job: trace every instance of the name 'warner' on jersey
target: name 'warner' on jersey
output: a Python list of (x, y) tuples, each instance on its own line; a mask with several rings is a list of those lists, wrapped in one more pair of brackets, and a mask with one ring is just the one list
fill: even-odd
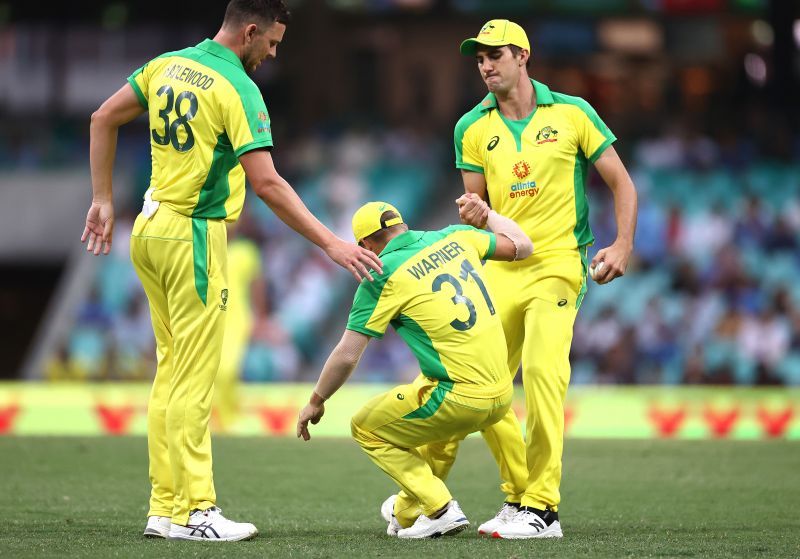
[(502, 324), (480, 273), (482, 269), (481, 260), (494, 254), (496, 240), (495, 235), (463, 224), (431, 232), (407, 231), (392, 239), (380, 254), (384, 272), (373, 282), (362, 282), (358, 287), (346, 328), (373, 337), (382, 337), (390, 323), (417, 357), (423, 376), (452, 384), (452, 393), (479, 398), (492, 398), (503, 394), (510, 385)]
[(241, 212), (245, 195), (245, 176), (237, 157), (251, 150), (272, 147), (270, 120), (260, 91), (247, 74), (239, 58), (229, 49), (208, 38), (197, 46), (163, 54), (136, 70), (128, 79), (143, 106), (149, 110), (152, 162), (151, 188), (152, 198), (189, 217), (235, 221)]
[(591, 106), (581, 98), (553, 92), (544, 84), (531, 79), (536, 93), (537, 107), (527, 118), (517, 121), (506, 119), (498, 109), (496, 97), (492, 93), (459, 120), (455, 128), (454, 138), (457, 169), (484, 173), (490, 203), (497, 212), (517, 222), (534, 243), (537, 254), (551, 250), (573, 249), (593, 244), (594, 237), (589, 226), (586, 192), (588, 161), (594, 162), (616, 139)]

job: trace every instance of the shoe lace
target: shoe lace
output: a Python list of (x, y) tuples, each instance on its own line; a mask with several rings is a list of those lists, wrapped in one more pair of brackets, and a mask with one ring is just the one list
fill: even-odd
[(197, 509), (192, 512), (192, 515), (199, 514), (208, 518), (214, 519), (225, 518), (220, 515), (222, 515), (222, 511), (218, 506), (213, 506), (209, 508), (201, 511), (202, 510)]
[(540, 518), (536, 514), (530, 511), (526, 510), (518, 510), (513, 517), (513, 523), (527, 523), (531, 521), (531, 517)]
[(508, 503), (504, 503), (501, 509), (497, 512), (496, 518), (506, 521), (507, 520), (511, 520), (518, 512), (518, 508), (515, 506)]

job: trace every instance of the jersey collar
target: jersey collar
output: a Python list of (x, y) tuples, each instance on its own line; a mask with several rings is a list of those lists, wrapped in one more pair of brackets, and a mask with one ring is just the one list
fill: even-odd
[[(531, 79), (536, 95), (537, 106), (554, 104), (554, 100), (551, 92), (548, 86), (535, 80)], [(480, 105), (483, 112), (498, 108), (497, 107), (497, 101), (495, 96), (493, 93), (489, 93), (483, 100)]]
[(217, 42), (211, 39), (206, 39), (195, 47), (199, 49), (203, 50), (228, 62), (243, 70), (244, 68), (241, 61), (237, 55), (231, 50)]
[(406, 247), (418, 241), (424, 234), (425, 232), (409, 230), (393, 238), (389, 242), (379, 255), (382, 256), (386, 254)]

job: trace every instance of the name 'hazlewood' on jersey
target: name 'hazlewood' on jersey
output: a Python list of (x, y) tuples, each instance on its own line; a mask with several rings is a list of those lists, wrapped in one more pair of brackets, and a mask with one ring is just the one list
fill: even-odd
[(214, 78), (190, 67), (179, 64), (174, 64), (167, 67), (164, 74), (164, 77), (180, 81), (194, 85), (204, 90), (210, 89), (214, 82)]

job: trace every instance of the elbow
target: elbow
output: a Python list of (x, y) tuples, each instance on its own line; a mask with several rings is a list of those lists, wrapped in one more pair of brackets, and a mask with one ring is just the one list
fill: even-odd
[(343, 364), (344, 368), (348, 371), (348, 377), (356, 368), (360, 360), (360, 356), (346, 356), (343, 360)]
[(253, 190), (258, 197), (265, 201), (274, 199), (279, 188), (279, 182), (272, 177), (266, 176), (250, 182), (252, 182)]
[(120, 114), (116, 114), (104, 104), (92, 113), (90, 119), (90, 129), (99, 130), (114, 130), (119, 128), (124, 122)]
[(519, 242), (517, 246), (517, 251), (515, 260), (523, 260), (527, 258), (532, 255), (534, 247), (532, 242), (527, 235), (523, 235)]

